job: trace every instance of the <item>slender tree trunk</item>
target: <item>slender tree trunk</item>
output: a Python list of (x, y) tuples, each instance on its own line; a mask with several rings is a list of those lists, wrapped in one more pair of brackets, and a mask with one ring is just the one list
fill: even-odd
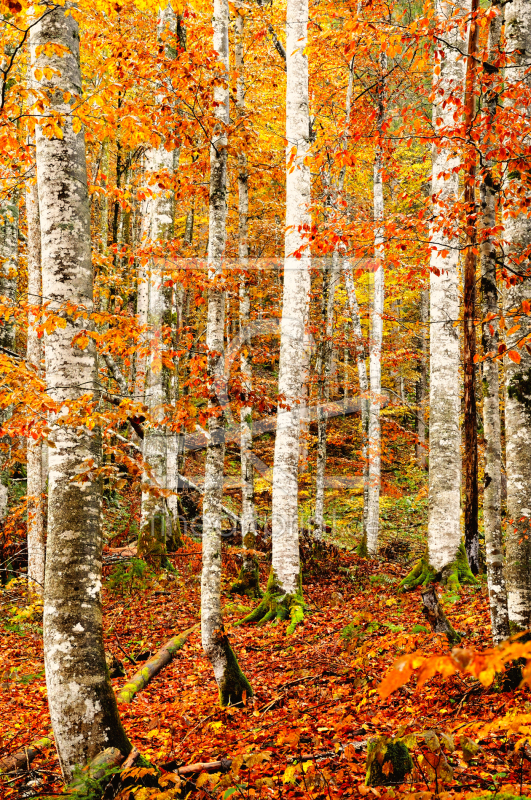
[[(478, 483), (477, 414), (475, 390), (476, 372), (474, 360), (476, 353), (475, 303), (476, 299), (476, 282), (477, 212), (475, 196), (476, 168), (475, 144), (466, 155), (464, 195), (467, 219), (467, 248), (464, 263), (463, 343), (464, 377), (464, 422), (463, 426), (464, 438), (464, 535), (465, 547), (472, 574), (479, 574)], [(472, 16), (469, 29), (465, 92), (465, 123), (467, 134), (470, 140), (475, 108), (476, 56), (478, 26), (476, 22), (479, 0), (472, 0), (471, 10)]]
[[(454, 566), (461, 539), (460, 516), (460, 496), (461, 474), (460, 455), (459, 338), (454, 323), (459, 317), (459, 280), (458, 271), (459, 255), (457, 239), (441, 230), (434, 221), (429, 237), (436, 246), (432, 250), (430, 261), (430, 422), (429, 473), (429, 513), (428, 532), (429, 564), (438, 573)], [(466, 45), (455, 28), (447, 33), (448, 44), (442, 44), (436, 55), (436, 64), (441, 70), (434, 80), (435, 99), (433, 109), (433, 119), (436, 132), (453, 124), (454, 106), (447, 102), (450, 95), (462, 96), (464, 85), (463, 61), (458, 54)], [(434, 148), (432, 175), (432, 195), (436, 198), (434, 213), (444, 215), (444, 206), (457, 201), (459, 160), (449, 142), (442, 139)], [(450, 5), (443, 0), (437, 0), (437, 15), (440, 22), (452, 14)]]
[(323, 274), (322, 313), (322, 336), (319, 348), (317, 364), (318, 388), (318, 398), (317, 421), (318, 432), (317, 441), (316, 490), (314, 521), (314, 537), (318, 540), (322, 538), (324, 523), (324, 487), (327, 451), (327, 419), (323, 404), (330, 398), (330, 382), (333, 352), (333, 318), (335, 289), (337, 283), (338, 261), (338, 252), (334, 251), (331, 262), (325, 266), (325, 270)]
[[(242, 507), (241, 518), (243, 554), (242, 566), (237, 581), (231, 586), (231, 591), (255, 597), (261, 596), (259, 581), (259, 569), (256, 557), (248, 552), (256, 549), (256, 516), (254, 498), (254, 471), (251, 457), (252, 439), (252, 407), (249, 403), (249, 396), (252, 389), (252, 378), (250, 320), (250, 296), (247, 273), (249, 249), (248, 242), (248, 175), (246, 154), (243, 150), (239, 155), (238, 191), (239, 249), (239, 268), (244, 271), (240, 281), (239, 293), (240, 361), (243, 401), (240, 413), (241, 434), (240, 449), (242, 492)], [(244, 36), (244, 12), (236, 9), (235, 66), (238, 73), (237, 86), (237, 107), (239, 115), (243, 117), (245, 113)]]
[[(298, 476), (301, 447), (301, 407), (304, 403), (304, 384), (308, 346), (307, 327), (310, 285), (310, 256), (303, 230), (310, 226), (310, 167), (305, 161), (310, 145), (308, 78), (308, 62), (306, 53), (308, 14), (308, 0), (288, 0), (286, 16), (287, 45), (286, 124), (286, 219), (283, 296), (280, 343), (279, 394), (282, 398), (277, 413), (272, 495), (272, 566), (265, 596), (259, 606), (242, 621), (248, 622), (291, 617), (290, 634), (303, 616), (302, 583), (299, 548), (298, 505)], [(294, 256), (300, 249), (300, 258)]]
[[(305, 346), (305, 331), (308, 314), (310, 283), (309, 271), (310, 257), (301, 228), (310, 224), (309, 210), (310, 196), (310, 167), (304, 163), (309, 150), (308, 60), (305, 51), (307, 39), (308, 7), (307, 0), (288, 0), (286, 16), (286, 44), (287, 66), (286, 107), (287, 170), (286, 179), (286, 222), (283, 296), (279, 375), (279, 390), (290, 410), (279, 410), (275, 446), (272, 503), (272, 535), (273, 543), (272, 566), (274, 580), (283, 594), (292, 598), (300, 596), (301, 588), (298, 529), (298, 473), (300, 438), (300, 416), (298, 404), (303, 394)], [(293, 255), (302, 247), (301, 259)]]
[(382, 53), (380, 57), (380, 74), (378, 86), (378, 106), (377, 127), (378, 139), (374, 163), (373, 179), (375, 237), (375, 257), (377, 268), (374, 277), (374, 296), (369, 358), (370, 370), (370, 399), (368, 449), (369, 476), (368, 483), (367, 536), (367, 550), (370, 555), (376, 555), (378, 549), (381, 472), (381, 429), (380, 418), (381, 396), (381, 370), (384, 300), (384, 260), (385, 256), (383, 223), (384, 217), (383, 178), (383, 155), (382, 132), (385, 109), (385, 73), (387, 69), (387, 56)]
[(425, 421), (427, 386), (427, 373), (428, 327), (429, 299), (428, 291), (422, 290), (420, 299), (421, 305), (420, 312), (422, 329), (421, 330), (421, 352), (420, 375), (417, 385), (417, 394), (416, 398), (417, 410), (417, 437), (416, 454), (418, 466), (422, 469), (426, 469), (427, 462), (426, 455), (426, 426)]
[[(493, 642), (496, 646), (510, 635), (504, 567), (501, 509), (501, 432), (499, 398), (499, 363), (490, 356), (483, 361), (483, 415), (485, 446), (483, 513), (486, 553), (487, 577)], [(494, 186), (491, 162), (486, 162), (480, 189), (482, 240), (480, 248), (481, 273), (482, 311), (484, 321), (482, 327), (482, 348), (484, 356), (497, 353), (499, 341), (497, 323), (499, 311), (496, 272), (496, 250), (492, 232), (496, 223), (496, 204), (497, 192)], [(499, 68), (495, 66), (500, 56), (500, 41), (503, 18), (498, 1), (493, 7), (499, 12), (489, 23), (488, 60), (494, 72), (494, 85), (487, 88), (486, 102), (489, 126), (494, 126), (498, 99), (496, 83), (499, 79)]]
[[(50, 450), (50, 469), (44, 613), (44, 650), (49, 708), (58, 752), (65, 779), (70, 781), (75, 767), (83, 764), (105, 748), (113, 745), (126, 754), (132, 749), (121, 725), (105, 661), (101, 604), (101, 489), (98, 481), (88, 479), (81, 485), (74, 480), (89, 459), (98, 467), (100, 450), (96, 431), (68, 423), (56, 426), (53, 432), (54, 447)], [(58, 314), (66, 302), (92, 310), (92, 268), (90, 246), (90, 217), (83, 130), (76, 133), (72, 110), (81, 94), (78, 22), (61, 6), (45, 14), (31, 32), (31, 47), (36, 66), (51, 77), (42, 81), (50, 96), (53, 109), (63, 117), (62, 138), (51, 137), (36, 126), (36, 153), (41, 230), (43, 295)], [(59, 406), (78, 400), (88, 392), (96, 393), (97, 369), (95, 348), (91, 342), (83, 351), (71, 343), (74, 336), (90, 325), (84, 317), (64, 316), (66, 328), (57, 328), (45, 341), (46, 374), (49, 393)], [(62, 49), (59, 56), (47, 47), (54, 43)]]
[[(229, 122), (229, 84), (220, 84), (213, 89), (217, 121), (210, 150), (210, 191), (208, 259), (210, 286), (208, 293), (208, 308), (206, 342), (208, 354), (208, 375), (211, 387), (209, 401), (208, 442), (206, 455), (203, 509), (203, 532), (201, 598), (201, 627), (203, 648), (212, 665), (222, 705), (239, 704), (252, 694), (251, 686), (241, 670), (223, 627), (221, 607), (221, 523), (225, 444), (223, 414), (218, 395), (218, 382), (223, 379), (224, 365), (224, 294), (220, 287), (226, 242), (227, 192), (227, 140), (226, 127)], [(228, 81), (229, 63), (229, 44), (228, 40), (229, 18), (228, 0), (214, 0), (213, 45), (219, 60), (224, 66)]]
[[(166, 500), (157, 490), (166, 490), (176, 480), (176, 474), (169, 479), (167, 472), (169, 462), (173, 466), (173, 452), (176, 442), (167, 442), (172, 436), (163, 424), (165, 413), (164, 406), (168, 399), (165, 383), (165, 373), (161, 358), (164, 345), (162, 333), (167, 309), (167, 292), (164, 287), (164, 275), (161, 260), (151, 259), (148, 267), (147, 282), (147, 315), (149, 352), (146, 365), (145, 403), (149, 410), (151, 423), (144, 428), (143, 455), (146, 468), (143, 480), (139, 553), (160, 565), (167, 564), (167, 541), (171, 533), (171, 521)], [(174, 151), (166, 149), (162, 141), (159, 147), (148, 150), (146, 154), (146, 174), (155, 177), (151, 199), (146, 208), (148, 239), (156, 247), (173, 235), (173, 192), (157, 187), (156, 175), (174, 175)], [(161, 36), (167, 28), (167, 32), (176, 35), (177, 18), (169, 3), (159, 14), (158, 25)], [(170, 45), (165, 47), (170, 53)]]
[[(27, 441), (27, 482), (28, 512), (27, 535), (28, 557), (28, 577), (30, 593), (42, 598), (44, 589), (45, 559), (45, 544), (42, 494), (44, 486), (42, 441), (36, 441), (30, 436)], [(42, 302), (41, 255), (41, 240), (37, 180), (30, 182), (26, 191), (27, 241), (28, 300), (30, 306), (40, 307)], [(38, 338), (37, 332), (38, 318), (30, 313), (28, 319), (27, 358), (40, 374), (42, 369), (41, 362), (43, 356), (42, 339)]]
[[(442, 138), (434, 145), (432, 175), (432, 195), (434, 199), (433, 221), (430, 230), (431, 251), (430, 264), (430, 397), (428, 553), (401, 583), (401, 588), (409, 588), (437, 577), (455, 587), (463, 580), (474, 581), (461, 540), (460, 509), (461, 460), (460, 411), (459, 336), (454, 324), (459, 319), (459, 253), (457, 236), (439, 223), (446, 218), (446, 209), (458, 200), (458, 170), (460, 162), (452, 142), (445, 138), (445, 130), (454, 126), (455, 105), (447, 101), (449, 97), (462, 98), (464, 90), (464, 71), (461, 54), (466, 46), (457, 25), (446, 30), (435, 53), (433, 120), (434, 130)], [(455, 7), (444, 0), (438, 0), (436, 7), (437, 21), (441, 25), (463, 10), (462, 6)]]
[[(528, 629), (531, 624), (531, 539), (529, 539), (531, 478), (531, 393), (529, 386), (531, 371), (531, 356), (525, 347), (519, 351), (522, 360), (517, 364), (507, 357), (505, 364), (506, 397), (505, 408), (507, 494), (506, 571), (509, 619), (517, 629)], [(518, 172), (514, 173), (510, 164), (504, 190), (506, 205), (504, 211), (505, 239), (508, 243), (506, 265), (521, 276), (506, 289), (503, 309), (512, 327), (517, 321), (521, 328), (506, 338), (507, 350), (512, 349), (531, 329), (525, 314), (516, 319), (509, 317), (511, 310), (520, 308), (523, 301), (531, 299), (531, 282), (528, 277), (531, 257), (531, 220), (521, 204), (529, 201), (529, 190), (524, 187)], [(506, 72), (506, 82), (517, 90), (523, 86), (529, 91), (531, 83), (528, 66), (531, 49), (531, 5), (529, 0), (515, 0), (505, 8), (505, 51), (511, 54), (512, 66)], [(514, 106), (515, 124), (520, 125), (525, 146), (529, 146), (529, 108), (516, 102)], [(519, 209), (515, 214), (514, 205)]]
[(362, 451), (362, 461), (364, 466), (363, 487), (362, 538), (358, 551), (360, 555), (367, 555), (367, 513), (369, 493), (368, 482), (368, 455), (367, 451), (369, 416), (369, 388), (365, 356), (364, 340), (355, 288), (354, 280), (350, 265), (346, 259), (343, 264), (343, 268), (353, 327), (353, 334), (356, 344), (356, 357), (360, 395), (361, 417)]

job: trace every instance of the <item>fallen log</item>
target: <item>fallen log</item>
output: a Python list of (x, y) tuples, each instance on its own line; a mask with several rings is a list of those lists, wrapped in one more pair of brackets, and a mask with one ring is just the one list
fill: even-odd
[[(174, 637), (161, 648), (122, 688), (117, 695), (117, 702), (131, 702), (136, 693), (142, 690), (149, 682), (165, 665), (171, 661), (176, 652), (182, 648), (191, 633), (198, 628), (200, 624), (196, 624), (179, 636)], [(53, 735), (51, 731), (49, 735), (40, 739), (8, 756), (0, 759), (0, 772), (11, 772), (26, 768), (42, 750), (49, 748), (53, 745)]]
[(22, 769), (28, 766), (35, 757), (42, 751), (52, 746), (54, 740), (50, 737), (44, 737), (38, 740), (8, 756), (3, 757), (0, 761), (0, 773), (5, 772), (11, 772)]
[(180, 635), (172, 638), (151, 658), (144, 664), (143, 668), (136, 673), (124, 686), (117, 695), (117, 703), (129, 703), (139, 691), (141, 691), (158, 672), (171, 661), (173, 657), (183, 646), (192, 632), (198, 628), (200, 624), (196, 624)]

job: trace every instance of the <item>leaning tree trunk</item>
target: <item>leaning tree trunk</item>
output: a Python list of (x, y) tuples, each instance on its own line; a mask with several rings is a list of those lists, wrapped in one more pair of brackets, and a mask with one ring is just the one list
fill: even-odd
[[(519, 364), (507, 357), (505, 367), (506, 392), (505, 415), (507, 494), (506, 569), (509, 619), (516, 629), (528, 629), (531, 624), (531, 542), (529, 538), (531, 478), (531, 356), (525, 347), (519, 350), (520, 358)], [(504, 188), (505, 206), (503, 219), (505, 226), (504, 239), (508, 242), (506, 266), (519, 277), (505, 291), (504, 311), (510, 320), (511, 328), (517, 321), (521, 327), (506, 338), (507, 349), (512, 350), (523, 337), (531, 332), (531, 327), (525, 314), (515, 319), (511, 317), (511, 311), (521, 308), (522, 302), (531, 300), (530, 262), (531, 256), (531, 220), (528, 214), (528, 205), (531, 194), (519, 171), (520, 167), (516, 159), (515, 166), (509, 164), (508, 173)], [(506, 52), (510, 53), (512, 65), (506, 72), (507, 90), (530, 92), (531, 86), (528, 64), (531, 47), (531, 3), (527, 0), (515, 0), (505, 8), (505, 22)], [(526, 101), (512, 101), (513, 123), (512, 142), (520, 142), (529, 148), (529, 123), (530, 109), (528, 96)]]
[[(237, 581), (231, 586), (231, 592), (257, 597), (261, 596), (259, 581), (259, 568), (256, 556), (252, 553), (256, 546), (256, 516), (254, 498), (254, 471), (251, 457), (252, 439), (252, 408), (248, 401), (252, 387), (251, 339), (250, 330), (250, 295), (247, 275), (249, 250), (248, 239), (248, 174), (246, 153), (242, 150), (239, 155), (238, 192), (238, 211), (239, 267), (242, 271), (239, 290), (239, 317), (241, 354), (240, 363), (243, 403), (240, 412), (240, 423), (241, 427), (240, 450), (242, 495), (241, 529), (243, 552), (243, 560)], [(244, 31), (244, 10), (237, 8), (236, 15), (235, 67), (238, 72), (237, 87), (237, 106), (239, 115), (243, 117), (245, 113), (245, 91), (243, 35)]]
[[(47, 336), (45, 344), (46, 375), (49, 394), (57, 404), (62, 424), (54, 426), (49, 462), (48, 527), (44, 608), (44, 649), (48, 699), (55, 740), (65, 780), (70, 780), (76, 767), (84, 764), (105, 748), (113, 745), (126, 754), (131, 748), (120, 721), (105, 661), (103, 642), (101, 596), (102, 541), (101, 518), (101, 489), (98, 481), (89, 478), (81, 484), (75, 479), (91, 461), (98, 468), (100, 448), (97, 432), (69, 419), (68, 405), (97, 392), (96, 352), (90, 340), (83, 350), (71, 340), (91, 324), (86, 318), (64, 312), (65, 303), (91, 311), (93, 275), (90, 246), (90, 220), (84, 135), (73, 113), (81, 95), (78, 22), (63, 6), (46, 13), (31, 30), (31, 46), (36, 65), (46, 77), (41, 85), (49, 95), (53, 112), (62, 116), (61, 138), (36, 128), (36, 153), (42, 248), (42, 289), (52, 311), (63, 316), (66, 325)], [(58, 55), (49, 45), (58, 45)]]
[(379, 65), (380, 73), (378, 84), (377, 142), (373, 172), (374, 221), (375, 225), (375, 239), (374, 248), (377, 267), (374, 277), (374, 290), (372, 324), (369, 358), (370, 390), (369, 424), (368, 439), (368, 496), (367, 519), (367, 550), (369, 555), (376, 555), (378, 550), (381, 471), (381, 428), (380, 417), (381, 395), (381, 371), (384, 301), (384, 261), (385, 255), (383, 221), (384, 217), (383, 178), (383, 154), (382, 131), (385, 109), (385, 73), (387, 69), (387, 57), (382, 52)]
[[(497, 192), (494, 185), (493, 164), (487, 157), (480, 187), (480, 217), (482, 232), (482, 241), (480, 247), (481, 273), (482, 313), (484, 321), (482, 325), (482, 343), (483, 355), (488, 357), (483, 361), (483, 416), (485, 447), (484, 487), (483, 496), (483, 513), (486, 554), (487, 577), (493, 642), (496, 646), (510, 635), (504, 567), (501, 507), (501, 435), (498, 361), (488, 355), (498, 353), (498, 293), (496, 275), (496, 249), (493, 239), (493, 230), (496, 224), (496, 206)], [(498, 63), (500, 58), (500, 41), (503, 19), (498, 3), (496, 3), (498, 13), (490, 22), (488, 48), (488, 61), (491, 67), (492, 78), (486, 73), (483, 80), (492, 81), (487, 86), (487, 119), (489, 126), (494, 127), (498, 100), (497, 85), (500, 79)]]
[[(41, 439), (36, 441), (30, 436), (27, 440), (27, 494), (28, 511), (27, 534), (28, 562), (28, 580), (30, 593), (42, 598), (44, 588), (45, 562), (45, 544), (42, 495), (44, 487), (45, 478), (43, 474), (43, 447)], [(39, 309), (42, 303), (41, 256), (41, 239), (37, 182), (34, 180), (29, 183), (26, 193), (28, 297), (29, 306)], [(41, 362), (43, 355), (42, 340), (37, 335), (38, 317), (30, 312), (28, 316), (27, 351), (27, 360), (39, 375), (41, 372)]]
[(310, 256), (304, 230), (310, 226), (310, 166), (305, 162), (309, 151), (310, 128), (309, 123), (308, 62), (306, 53), (308, 14), (308, 0), (288, 0), (286, 16), (287, 58), (286, 111), (286, 222), (279, 374), (279, 394), (283, 396), (283, 406), (278, 408), (275, 447), (272, 498), (272, 566), (265, 596), (259, 606), (243, 620), (247, 622), (292, 617), (288, 631), (292, 631), (303, 616), (303, 610), (298, 522), (298, 477), (301, 425), (300, 402), (303, 397), (305, 372), (306, 324), (308, 318), (310, 283)]
[[(431, 249), (430, 268), (430, 404), (428, 553), (401, 583), (402, 588), (410, 588), (421, 583), (427, 583), (436, 576), (456, 587), (461, 579), (475, 581), (469, 569), (461, 537), (460, 512), (461, 463), (459, 337), (454, 324), (459, 319), (459, 245), (457, 232), (453, 232), (446, 218), (458, 198), (458, 170), (460, 161), (449, 137), (454, 126), (455, 105), (448, 98), (462, 98), (464, 87), (464, 63), (461, 55), (466, 45), (458, 27), (450, 21), (454, 7), (444, 0), (438, 0), (436, 7), (438, 24), (446, 28), (435, 53), (433, 124), (439, 139), (434, 146), (432, 174), (432, 195), (434, 199), (434, 212), (430, 232)], [(445, 220), (444, 227), (438, 220)]]
[[(221, 550), (222, 498), (225, 445), (223, 412), (219, 396), (219, 382), (223, 382), (224, 366), (224, 293), (220, 287), (226, 240), (227, 192), (227, 141), (226, 128), (229, 122), (229, 91), (227, 83), (223, 82), (214, 89), (215, 112), (217, 119), (210, 150), (210, 188), (208, 260), (210, 285), (208, 293), (208, 307), (206, 341), (208, 356), (208, 374), (210, 385), (208, 432), (204, 487), (201, 598), (201, 628), (203, 648), (212, 665), (222, 705), (239, 704), (252, 694), (251, 687), (239, 666), (224, 629), (221, 610)], [(229, 65), (228, 35), (229, 23), (228, 0), (215, 0), (213, 23), (214, 36), (213, 45), (228, 77)]]

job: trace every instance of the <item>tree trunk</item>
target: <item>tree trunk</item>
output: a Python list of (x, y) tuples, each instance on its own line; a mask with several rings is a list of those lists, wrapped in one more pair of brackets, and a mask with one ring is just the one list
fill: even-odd
[[(11, 190), (7, 200), (3, 201), (0, 207), (0, 293), (14, 308), (17, 300), (18, 262), (19, 256), (18, 238), (19, 226), (19, 193), (17, 188)], [(12, 351), (15, 349), (15, 328), (14, 317), (10, 316), (9, 320), (4, 319), (0, 329), (0, 345)]]
[[(101, 604), (101, 489), (98, 481), (88, 479), (81, 485), (74, 480), (89, 459), (98, 467), (100, 450), (96, 431), (68, 423), (55, 426), (49, 460), (50, 469), (44, 615), (44, 651), (49, 706), (56, 744), (65, 780), (71, 779), (75, 766), (81, 766), (107, 746), (115, 746), (125, 754), (132, 748), (121, 725), (105, 661)], [(46, 337), (45, 356), (48, 391), (57, 404), (67, 406), (87, 393), (96, 393), (97, 369), (95, 348), (91, 342), (83, 351), (71, 343), (74, 335), (87, 327), (87, 318), (67, 316), (61, 310), (65, 303), (80, 305), (91, 312), (93, 276), (90, 247), (90, 220), (84, 137), (83, 131), (75, 132), (77, 121), (71, 112), (81, 94), (78, 22), (61, 6), (45, 14), (31, 30), (31, 47), (36, 66), (49, 76), (41, 85), (50, 93), (52, 109), (63, 117), (62, 138), (46, 135), (38, 125), (36, 131), (36, 155), (41, 228), (43, 293), (54, 312), (62, 314), (67, 324)], [(46, 48), (52, 43), (62, 48), (59, 56)]]
[(324, 264), (321, 314), (322, 312), (322, 331), (317, 363), (318, 389), (317, 425), (318, 429), (316, 476), (316, 492), (314, 522), (314, 537), (318, 540), (322, 538), (324, 523), (324, 486), (327, 450), (327, 415), (323, 404), (329, 400), (330, 392), (329, 386), (331, 374), (333, 349), (332, 347), (333, 329), (334, 296), (337, 283), (338, 259), (338, 253), (334, 250), (331, 263), (326, 263), (328, 259), (323, 259)]
[[(249, 248), (248, 243), (248, 175), (246, 154), (242, 151), (239, 155), (238, 196), (238, 209), (239, 269), (243, 270), (239, 290), (240, 366), (243, 398), (240, 413), (241, 434), (240, 449), (242, 496), (241, 530), (243, 551), (243, 562), (238, 578), (231, 588), (231, 592), (243, 594), (253, 597), (260, 597), (259, 570), (256, 556), (248, 552), (256, 549), (256, 516), (254, 498), (254, 471), (251, 457), (252, 435), (252, 408), (249, 403), (249, 395), (252, 390), (251, 337), (250, 330), (250, 296), (247, 273)], [(244, 45), (243, 40), (245, 13), (237, 9), (236, 14), (235, 66), (238, 73), (237, 86), (237, 105), (238, 113), (242, 118), (245, 113)]]
[(417, 395), (416, 399), (417, 411), (417, 437), (416, 454), (418, 466), (425, 470), (427, 465), (426, 452), (426, 426), (425, 422), (427, 385), (427, 358), (429, 334), (428, 318), (429, 306), (428, 290), (422, 290), (421, 295), (421, 307), (420, 312), (422, 328), (421, 333), (422, 342), (421, 349), (420, 375), (417, 385)]
[[(433, 242), (430, 260), (430, 394), (429, 507), (428, 537), (429, 563), (436, 573), (452, 573), (461, 539), (460, 512), (461, 458), (460, 413), (459, 339), (454, 323), (459, 318), (459, 254), (457, 238), (439, 226), (436, 219), (445, 219), (444, 207), (458, 200), (458, 172), (459, 160), (450, 141), (443, 139), (434, 146), (432, 176), (432, 194), (435, 198), (434, 217), (429, 238)], [(445, 34), (445, 40), (436, 51), (435, 62), (440, 71), (434, 78), (433, 124), (436, 132), (454, 124), (454, 104), (447, 101), (450, 96), (462, 97), (464, 82), (463, 60), (460, 55), (466, 45), (455, 26)], [(436, 7), (438, 23), (442, 24), (452, 13), (452, 7), (444, 0), (438, 0)]]
[[(164, 379), (164, 371), (161, 358), (164, 345), (162, 333), (167, 306), (163, 269), (160, 260), (151, 259), (147, 271), (147, 318), (149, 351), (146, 361), (145, 402), (152, 422), (144, 428), (143, 456), (146, 469), (144, 473), (139, 544), (139, 554), (160, 566), (168, 564), (167, 553), (167, 540), (171, 523), (165, 498), (156, 491), (168, 489), (168, 432), (163, 423), (165, 415), (164, 406), (168, 399)], [(157, 187), (157, 175), (174, 175), (174, 154), (172, 150), (167, 150), (161, 140), (160, 146), (146, 151), (146, 173), (155, 179), (151, 189), (153, 194), (145, 209), (148, 218), (146, 222), (148, 240), (155, 246), (171, 238), (173, 230), (173, 192)], [(176, 32), (176, 16), (170, 4), (160, 11), (158, 25), (161, 32), (166, 26), (172, 32)]]
[[(464, 438), (464, 541), (470, 568), (473, 574), (479, 574), (478, 482), (477, 415), (475, 389), (476, 372), (474, 359), (476, 354), (476, 338), (475, 317), (476, 283), (477, 212), (475, 196), (476, 168), (475, 143), (466, 154), (464, 181), (464, 197), (467, 219), (466, 227), (467, 247), (464, 262), (463, 297), (463, 332), (464, 416), (463, 428)], [(471, 11), (472, 15), (469, 29), (465, 92), (465, 123), (468, 139), (470, 140), (475, 111), (476, 56), (478, 33), (476, 18), (480, 0), (472, 0)]]
[[(306, 337), (305, 330), (308, 317), (310, 282), (310, 255), (302, 229), (310, 224), (310, 167), (304, 162), (309, 150), (309, 133), (308, 61), (305, 49), (307, 40), (308, 6), (307, 0), (288, 0), (286, 18), (287, 83), (286, 88), (286, 164), (286, 225), (279, 375), (279, 392), (289, 408), (279, 409), (275, 445), (272, 499), (272, 571), (278, 590), (287, 597), (284, 606), (301, 597), (301, 579), (298, 531), (298, 475), (300, 436), (300, 414), (298, 405), (303, 393)], [(294, 255), (301, 248), (301, 259)]]
[[(226, 127), (229, 122), (229, 90), (227, 84), (222, 83), (214, 88), (215, 112), (217, 119), (210, 150), (210, 189), (208, 261), (210, 285), (208, 292), (208, 309), (206, 339), (210, 387), (208, 428), (209, 432), (206, 455), (203, 509), (202, 575), (201, 584), (201, 628), (203, 648), (212, 665), (219, 691), (221, 705), (239, 704), (252, 695), (252, 688), (240, 668), (223, 627), (221, 607), (221, 506), (223, 483), (225, 444), (222, 409), (218, 395), (218, 383), (224, 379), (224, 294), (219, 285), (222, 277), (226, 238), (227, 194), (227, 140)], [(228, 0), (214, 0), (213, 45), (224, 68), (228, 80), (229, 62), (228, 38), (229, 22)]]
[[(488, 589), (493, 642), (496, 646), (510, 635), (504, 567), (501, 509), (501, 432), (499, 398), (499, 362), (488, 356), (483, 362), (483, 417), (485, 444), (483, 511)], [(498, 353), (498, 293), (496, 275), (496, 248), (491, 236), (496, 222), (496, 204), (497, 192), (494, 186), (491, 161), (486, 160), (480, 191), (482, 239), (480, 250), (481, 272), (482, 312), (484, 321), (482, 327), (482, 348), (484, 356)], [(503, 13), (496, 2), (498, 14), (490, 21), (488, 47), (488, 60), (493, 70), (493, 84), (487, 87), (486, 100), (489, 126), (494, 126), (498, 99), (497, 83), (499, 79), (499, 68), (495, 65), (500, 56), (500, 40), (503, 21)]]
[[(45, 557), (45, 543), (42, 494), (45, 480), (43, 473), (43, 450), (42, 441), (36, 441), (31, 437), (27, 438), (27, 487), (28, 521), (27, 526), (28, 572), (29, 589), (31, 594), (42, 597), (44, 589)], [(32, 306), (39, 308), (42, 304), (41, 254), (41, 240), (37, 180), (28, 184), (26, 195), (27, 241), (28, 303)], [(42, 339), (38, 338), (37, 332), (38, 318), (29, 312), (28, 316), (27, 359), (40, 374), (42, 370), (41, 363), (43, 356)]]
[(343, 266), (345, 280), (353, 327), (353, 334), (356, 345), (356, 357), (360, 395), (362, 447), (362, 459), (364, 467), (363, 488), (362, 539), (358, 549), (358, 554), (367, 555), (367, 531), (366, 527), (369, 492), (368, 487), (368, 456), (367, 452), (369, 413), (369, 389), (365, 355), (364, 339), (359, 312), (359, 308), (356, 295), (354, 279), (349, 262), (345, 260)]
[(385, 109), (385, 73), (387, 69), (387, 57), (382, 52), (379, 65), (377, 131), (378, 139), (374, 161), (373, 180), (375, 235), (374, 251), (377, 268), (374, 277), (374, 296), (369, 358), (370, 372), (370, 398), (368, 444), (368, 471), (367, 548), (369, 555), (376, 555), (378, 550), (381, 471), (381, 432), (380, 417), (381, 395), (381, 370), (384, 300), (384, 260), (385, 256), (383, 223), (384, 217), (383, 178), (383, 154), (382, 131)]
[[(522, 360), (517, 364), (507, 357), (505, 364), (506, 397), (505, 410), (507, 490), (506, 572), (509, 618), (516, 629), (528, 629), (531, 624), (531, 541), (528, 537), (531, 514), (530, 500), (531, 486), (531, 356), (525, 347), (519, 351)], [(520, 275), (529, 275), (531, 236), (531, 221), (523, 204), (529, 202), (530, 195), (518, 173), (514, 174), (509, 166), (503, 194), (505, 198), (504, 220), (505, 230), (504, 238), (507, 243), (506, 267), (512, 280), (505, 293), (504, 304), (505, 315), (509, 315), (512, 309), (520, 309), (523, 301), (531, 299), (531, 283), (528, 277), (514, 277), (513, 271)], [(505, 22), (506, 52), (510, 53), (512, 65), (506, 72), (507, 88), (517, 91), (523, 86), (528, 92), (531, 82), (528, 69), (528, 55), (531, 50), (530, 3), (526, 0), (515, 0), (505, 8)], [(521, 142), (529, 145), (529, 107), (519, 105), (517, 100), (514, 107), (516, 129), (520, 128)], [(531, 329), (528, 317), (524, 314), (517, 318), (509, 317), (511, 326), (519, 323), (521, 328), (506, 338), (507, 350), (512, 349)]]

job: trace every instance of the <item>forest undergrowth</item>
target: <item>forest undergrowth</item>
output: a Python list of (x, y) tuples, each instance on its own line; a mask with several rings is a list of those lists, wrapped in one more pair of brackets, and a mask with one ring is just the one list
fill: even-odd
[[(531, 750), (526, 743), (531, 697), (527, 686), (506, 692), (500, 684), (486, 686), (469, 676), (432, 677), (420, 690), (411, 681), (383, 701), (377, 690), (387, 671), (400, 656), (416, 651), (428, 654), (449, 652), (446, 638), (432, 634), (422, 615), (419, 592), (397, 594), (398, 583), (407, 573), (410, 561), (394, 551), (392, 538), (384, 549), (388, 560), (364, 560), (350, 551), (325, 544), (319, 551), (308, 544), (303, 548), (305, 617), (292, 636), (286, 636), (286, 624), (243, 627), (234, 626), (250, 607), (246, 598), (230, 596), (229, 589), (239, 568), (238, 548), (224, 547), (224, 618), (227, 631), (255, 693), (242, 708), (220, 708), (213, 673), (202, 651), (199, 630), (194, 631), (174, 659), (128, 704), (120, 704), (120, 715), (133, 745), (154, 765), (175, 769), (178, 765), (232, 759), (229, 772), (203, 773), (179, 786), (144, 766), (133, 769), (135, 790), (124, 789), (121, 797), (141, 800), (190, 795), (227, 800), (230, 796), (268, 798), (365, 796), (414, 798), (518, 795), (531, 793)], [(187, 537), (181, 549), (170, 557), (175, 571), (158, 574), (137, 559), (105, 566), (104, 603), (105, 648), (121, 662), (129, 678), (147, 658), (171, 638), (199, 620), (201, 545)], [(9, 587), (10, 603), (2, 607), (0, 638), (4, 665), (0, 686), (1, 732), (0, 759), (46, 736), (50, 729), (43, 664), (42, 635), (38, 613), (26, 607), (22, 588)], [(476, 651), (489, 646), (488, 602), (484, 582), (479, 588), (463, 587), (459, 595), (442, 595), (442, 603), (453, 626), (464, 635), (462, 645)], [(372, 737), (400, 737), (409, 744), (415, 769), (400, 786), (365, 786), (367, 745)], [(22, 777), (2, 776), (1, 794), (8, 798), (61, 794), (64, 781), (52, 746), (42, 751)], [(269, 567), (266, 553), (261, 557), (261, 585), (265, 585)], [(127, 679), (123, 676), (112, 679), (116, 692)]]

